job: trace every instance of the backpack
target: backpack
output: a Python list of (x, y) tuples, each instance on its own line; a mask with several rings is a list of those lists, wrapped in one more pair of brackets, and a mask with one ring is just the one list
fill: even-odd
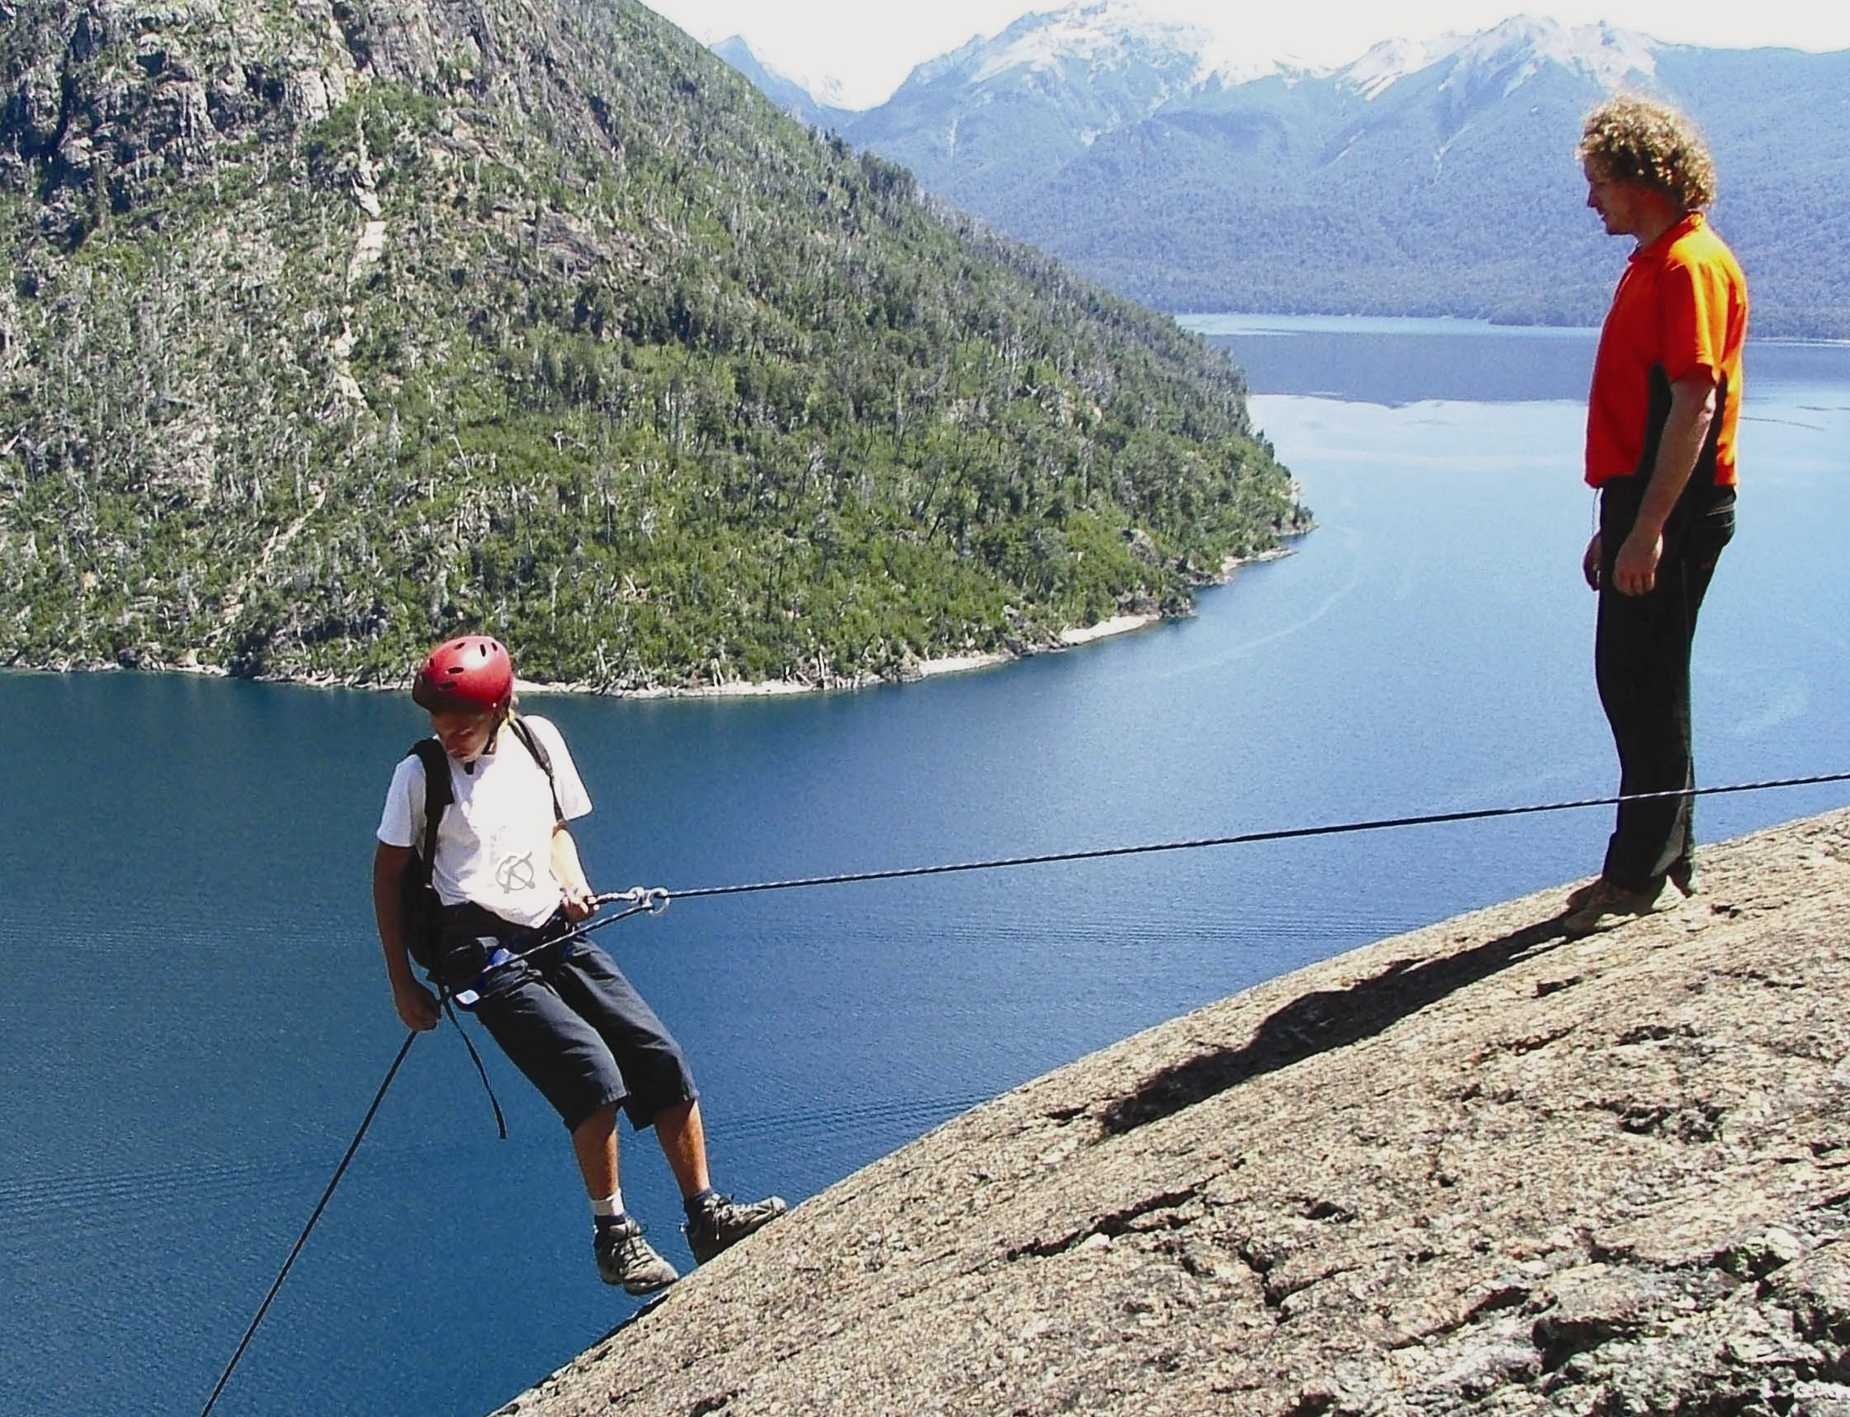
[[(429, 974), (435, 974), (440, 957), (442, 903), (431, 883), (438, 831), (443, 813), (454, 800), (448, 755), (439, 741), (426, 736), (413, 744), (406, 755), (419, 758), (425, 776), (425, 821), (422, 841), (401, 880), (401, 918), (405, 943), (412, 960)], [(506, 724), (546, 775), (552, 795), (556, 821), (563, 819), (549, 754), (523, 719), (511, 715)]]

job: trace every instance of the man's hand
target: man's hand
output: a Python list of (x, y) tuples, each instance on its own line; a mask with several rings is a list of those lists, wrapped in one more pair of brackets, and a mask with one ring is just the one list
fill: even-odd
[(394, 986), (394, 1002), (397, 1013), (406, 1027), (415, 1031), (429, 1031), (437, 1027), (440, 1019), (439, 1007), (435, 996), (429, 989), (413, 980)]
[(1600, 567), (1602, 544), (1601, 534), (1596, 531), (1592, 536), (1583, 555), (1583, 576), (1589, 588), (1597, 592), (1600, 585)]
[(1635, 526), (1622, 545), (1614, 566), (1614, 586), (1622, 595), (1639, 596), (1647, 594), (1654, 588), (1657, 569), (1663, 553), (1663, 539), (1660, 532), (1647, 533), (1643, 526)]
[(1632, 528), (1615, 559), (1612, 587), (1626, 596), (1642, 596), (1652, 592), (1663, 553), (1662, 528), (1673, 513), (1699, 461), (1718, 407), (1717, 377), (1712, 370), (1703, 367), (1671, 384), (1671, 405), (1659, 443), (1655, 464), (1646, 484)]

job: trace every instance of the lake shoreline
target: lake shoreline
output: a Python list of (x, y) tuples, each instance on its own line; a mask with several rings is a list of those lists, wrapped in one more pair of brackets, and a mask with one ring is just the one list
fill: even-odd
[[(628, 700), (761, 698), (866, 689), (994, 668), (1047, 653), (1056, 653), (1145, 628), (1181, 616), (1152, 610), (1121, 613), (1091, 625), (1067, 628), (1045, 643), (1022, 642), (1020, 648), (942, 656), (914, 662), (893, 678), (871, 675), (810, 681), (798, 680), (735, 681), (701, 686), (653, 686), (631, 689), (609, 689), (587, 681), (516, 680), (516, 693), (537, 695), (579, 695)], [(201, 663), (192, 651), (177, 660), (127, 663), (106, 661), (47, 664), (10, 663), (0, 667), (6, 672), (63, 674), (124, 672), (189, 675), (215, 679), (246, 678), (255, 683), (286, 684), (310, 688), (397, 692), (405, 686), (402, 682), (387, 683), (337, 675), (270, 675), (238, 676), (222, 666)], [(1293, 554), (1289, 543), (1250, 557), (1226, 557), (1218, 574), (1199, 583), (1203, 590), (1226, 584), (1242, 567), (1276, 560)], [(1307, 533), (1313, 527), (1283, 536), (1286, 544)]]

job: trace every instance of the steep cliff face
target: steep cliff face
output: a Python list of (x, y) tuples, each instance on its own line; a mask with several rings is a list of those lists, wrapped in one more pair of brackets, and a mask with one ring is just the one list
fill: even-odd
[(11, 272), (0, 307), (0, 664), (203, 663), (242, 673), (391, 679), (430, 637), (485, 625), (519, 645), (529, 673), (616, 688), (781, 677), (827, 682), (897, 673), (922, 655), (1035, 641), (1129, 603), (1182, 605), (1190, 584), (1229, 552), (1260, 550), (1297, 521), (1286, 478), (1251, 432), (1232, 367), (1169, 324), (1068, 280), (1046, 261), (931, 211), (904, 172), (791, 124), (704, 49), (631, 0), (21, 0), (0, 24), (0, 253)]
[(503, 1414), (1057, 1413), (1379, 1414), (1384, 1413), (1841, 1413), (1850, 1410), (1850, 1083), (1850, 813), (1837, 813), (1714, 849), (1696, 901), (1580, 942), (1560, 936), (1556, 892), (1449, 921), (1283, 978), (1125, 1042), (982, 1107), (831, 1189), (676, 1287), (659, 1307), (501, 1410)]

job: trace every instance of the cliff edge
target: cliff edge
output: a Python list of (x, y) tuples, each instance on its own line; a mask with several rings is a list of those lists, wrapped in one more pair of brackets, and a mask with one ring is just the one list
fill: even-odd
[(587, 1414), (1214, 1413), (1285, 1417), (1395, 1413), (1850, 1414), (1850, 812), (1833, 813), (1709, 849), (1695, 900), (1579, 942), (1561, 937), (1554, 890), (1403, 935), (1276, 980), (1125, 1041), (982, 1106), (835, 1186), (677, 1286), (658, 1307), (499, 1411), (529, 1417)]

